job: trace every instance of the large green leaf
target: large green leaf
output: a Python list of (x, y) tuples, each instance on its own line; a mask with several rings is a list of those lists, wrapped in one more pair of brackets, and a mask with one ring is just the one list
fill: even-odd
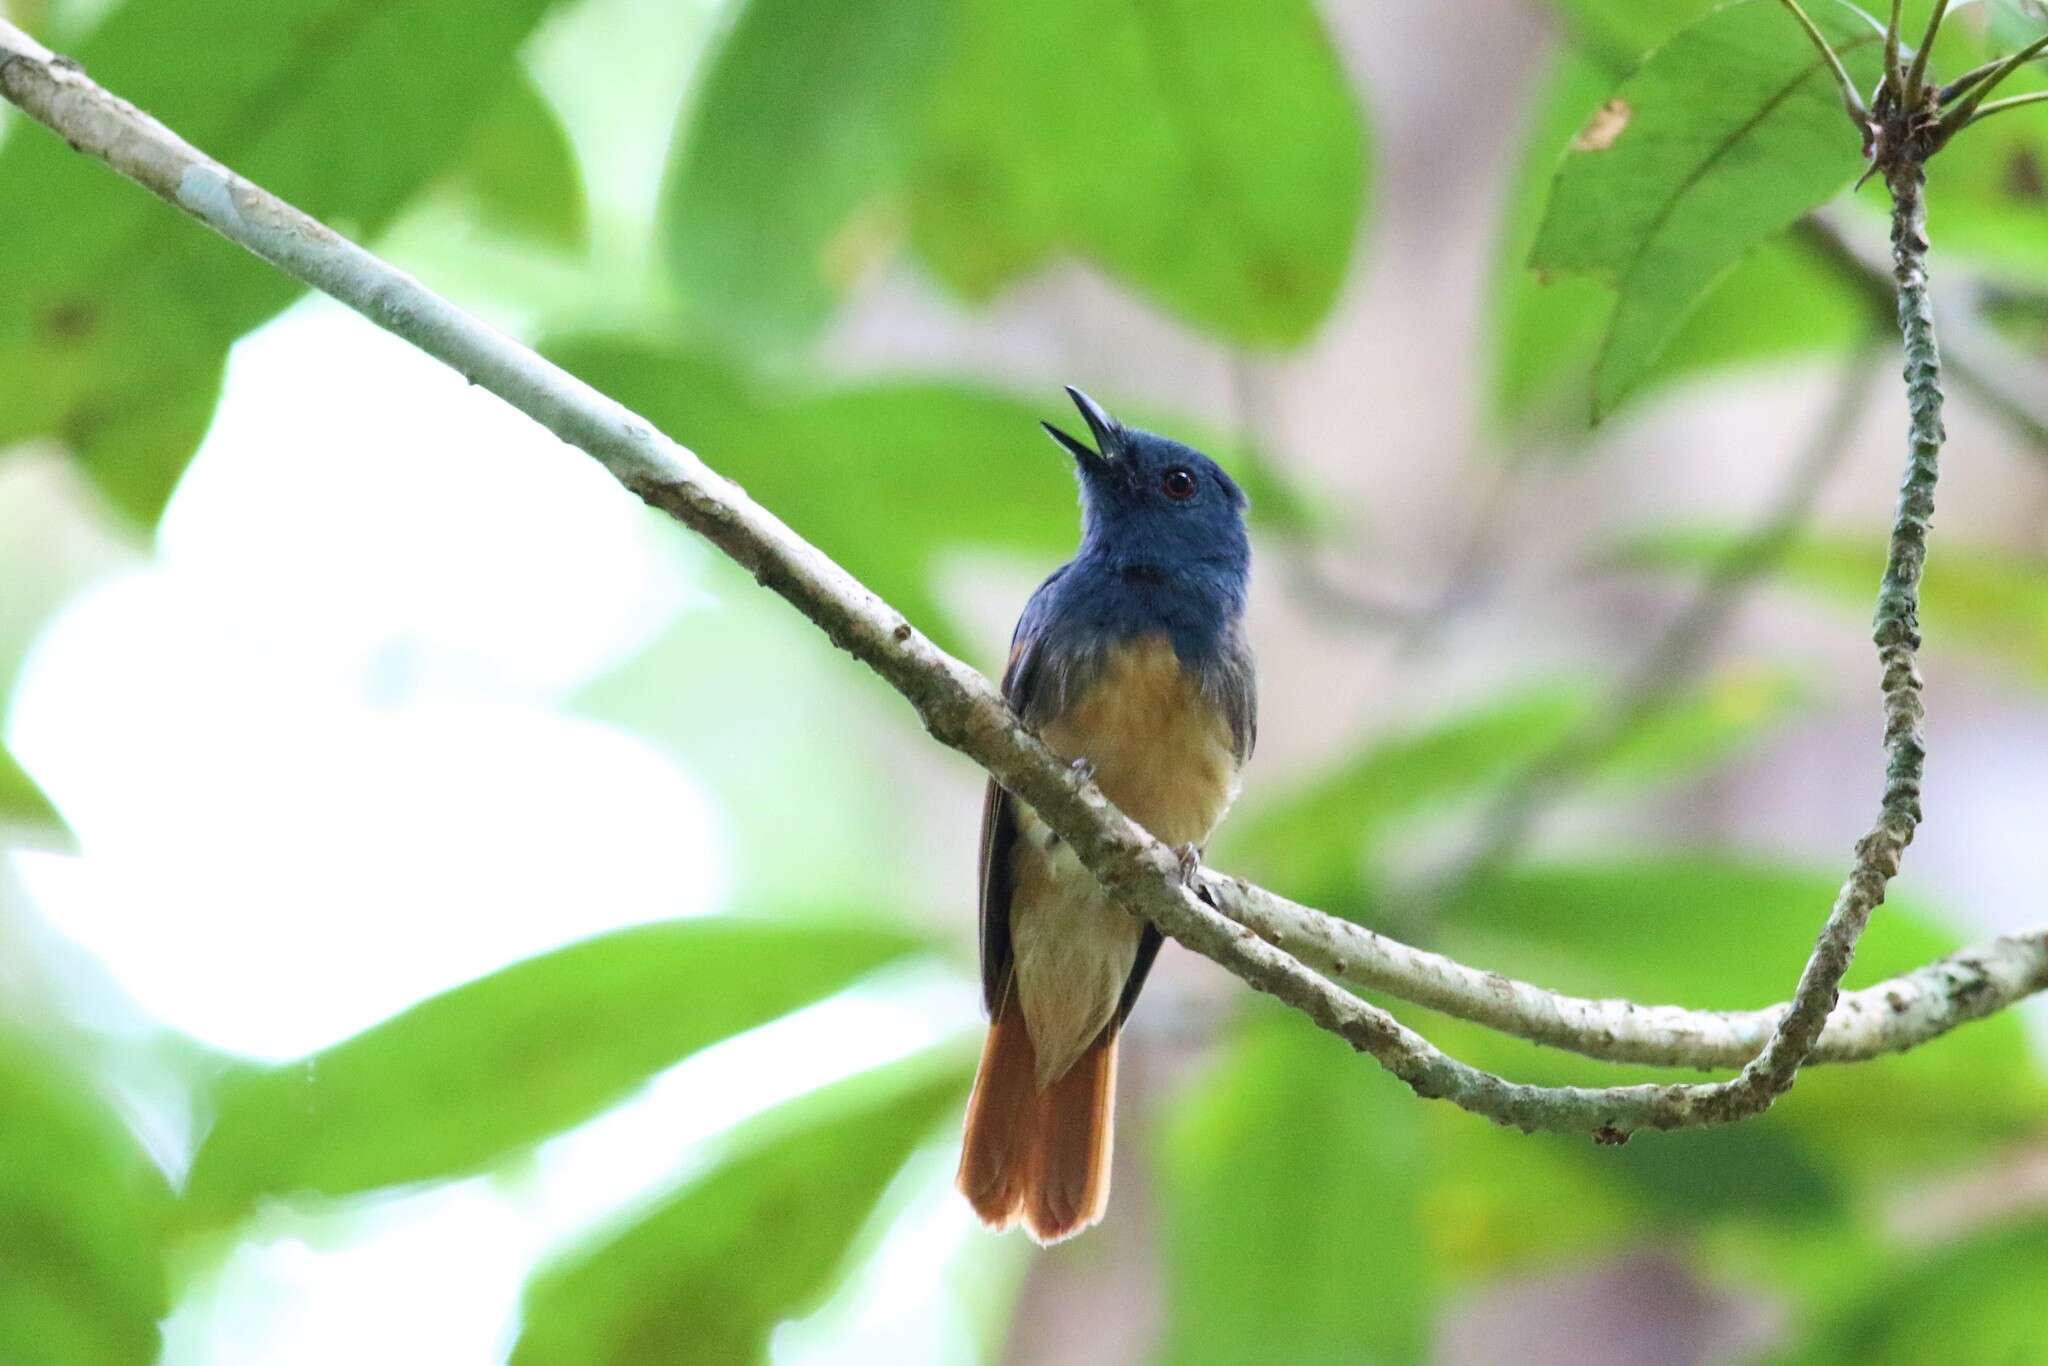
[(548, 246), (569, 250), (582, 249), (588, 238), (587, 208), (580, 169), (567, 131), (545, 94), (522, 72), (502, 89), (473, 129), (468, 147), (454, 173), (454, 185), (472, 199), (485, 221), (508, 233)]
[(700, 334), (734, 349), (772, 358), (805, 343), (826, 320), (843, 292), (904, 236), (906, 182), (925, 93), (942, 68), (951, 7), (940, 0), (900, 0), (880, 6), (861, 0), (750, 0), (706, 64), (678, 137), (664, 194), (664, 247), (687, 317)]
[[(1055, 416), (1063, 398), (1036, 406), (989, 391), (942, 383), (892, 382), (825, 390), (757, 390), (706, 357), (617, 336), (550, 340), (545, 353), (698, 451), (942, 643), (957, 646), (933, 591), (937, 561), (947, 551), (975, 548), (1029, 553), (1050, 565), (1072, 551), (1078, 535), (1070, 464), (1039, 430), (1039, 418)], [(1267, 527), (1301, 526), (1306, 518), (1299, 502), (1254, 459), (1176, 423), (1169, 430), (1207, 449), (1241, 476), (1253, 500), (1253, 516)], [(1111, 409), (1138, 426), (1154, 424), (1112, 402)]]
[(13, 1037), (0, 1038), (0, 1269), (0, 1360), (42, 1366), (146, 1366), (159, 1355), (158, 1321), (169, 1307), (161, 1254), (169, 1189), (117, 1116), (64, 1073), (56, 1061)]
[[(1707, 288), (1764, 241), (1845, 187), (1860, 166), (1856, 135), (1844, 117), (1829, 73), (1778, 0), (1739, 0), (1689, 26), (1649, 57), (1575, 137), (1559, 170), (1530, 261), (1540, 272), (1592, 274), (1619, 291), (1595, 374), (1594, 411), (1608, 412), (1644, 379)], [(1882, 40), (1865, 19), (1842, 6), (1826, 4), (1814, 8), (1815, 18), (1860, 82), (1874, 77)]]
[[(1279, 795), (1248, 799), (1248, 811), (1222, 831), (1217, 861), (1328, 909), (1354, 905), (1369, 891), (1361, 877), (1366, 858), (1395, 824), (1494, 790), (1568, 738), (1602, 704), (1592, 690), (1561, 685), (1528, 690), (1409, 733), (1377, 740), (1315, 777)], [(1781, 677), (1731, 670), (1665, 705), (1595, 764), (1590, 775), (1597, 781), (1646, 781), (1705, 766), (1784, 713), (1795, 693)]]
[(1169, 1327), (1163, 1362), (1409, 1363), (1425, 1360), (1429, 1311), (1418, 1188), (1424, 1167), (1419, 1106), (1402, 1085), (1361, 1065), (1356, 1054), (1287, 1011), (1256, 1009), (1214, 1076), (1175, 1116), (1164, 1140), (1161, 1196), (1165, 1207)]
[(1858, 1366), (1915, 1366), (1940, 1361), (1985, 1366), (2036, 1366), (2048, 1341), (2048, 1297), (2041, 1288), (2048, 1280), (2048, 1224), (2036, 1216), (1912, 1258), (1896, 1258), (1850, 1302), (1832, 1305), (1794, 1351), (1769, 1358), (1783, 1366), (1829, 1366), (1853, 1361)]
[(13, 757), (4, 744), (0, 744), (0, 827), (11, 824), (41, 826), (60, 825), (61, 819), (44, 794)]
[[(1510, 200), (1494, 296), (1494, 407), (1498, 422), (1510, 429), (1530, 424), (1582, 427), (1587, 419), (1585, 402), (1614, 295), (1591, 276), (1567, 275), (1541, 279), (1528, 265), (1555, 173), (1572, 140), (1609, 94), (1619, 73), (1575, 52), (1566, 52), (1538, 98), (1531, 132)], [(1642, 380), (1637, 397), (1704, 371), (1843, 346), (1880, 321), (1863, 287), (1793, 234), (1767, 241), (1710, 286)]]
[(806, 922), (718, 917), (667, 922), (626, 929), (526, 961), (443, 994), (305, 1060), (229, 1074), (216, 1091), (217, 1117), (195, 1160), (187, 1191), (190, 1221), (203, 1225), (232, 1219), (261, 1196), (305, 1190), (333, 1195), (467, 1174), (611, 1107), (648, 1077), (697, 1050), (817, 1000), (915, 947), (905, 936), (839, 921)]
[[(2036, 685), (2048, 685), (2048, 560), (2004, 551), (1944, 543), (1935, 548), (1921, 593), (1923, 626), (1937, 639), (1965, 644), (2012, 665)], [(1811, 535), (1795, 543), (1784, 556), (1778, 574), (1783, 582), (1866, 615), (1874, 602), (1886, 555), (1886, 543), (1876, 535)], [(1712, 563), (1736, 534), (1711, 529), (1649, 535), (1629, 542), (1619, 553), (1624, 563), (1689, 567)]]
[(1361, 115), (1321, 22), (1309, 0), (1164, 0), (1106, 5), (1086, 0), (966, 0), (955, 56), (938, 88), (914, 180), (912, 238), (925, 260), (952, 286), (979, 299), (1064, 252), (1087, 257), (1196, 325), (1249, 345), (1292, 345), (1305, 339), (1328, 312), (1344, 277), (1363, 209), (1366, 150)]
[(1558, 11), (1570, 44), (1619, 77), (1628, 74), (1644, 57), (1725, 0), (1552, 0), (1552, 7)]
[[(132, 0), (112, 12), (75, 54), (94, 76), (242, 174), (355, 235), (373, 234), (422, 186), (461, 157), (477, 114), (514, 75), (513, 55), (550, 0), (461, 0), (399, 6), (370, 0), (274, 0), (258, 5), (223, 5), (214, 0)], [(111, 499), (138, 519), (153, 521), (209, 421), (229, 343), (291, 302), (300, 287), (39, 130), (23, 128), (0, 148), (0, 260), (32, 265), (0, 302), (0, 445), (46, 433), (64, 440)]]
[(510, 1358), (515, 1366), (602, 1366), (684, 1361), (710, 1366), (747, 1366), (764, 1361), (774, 1327), (823, 1301), (891, 1179), (939, 1121), (963, 1101), (968, 1078), (965, 1058), (942, 1060), (926, 1057), (854, 1079), (774, 1111), (734, 1140), (729, 1158), (620, 1227), (541, 1270), (526, 1291), (522, 1332)]

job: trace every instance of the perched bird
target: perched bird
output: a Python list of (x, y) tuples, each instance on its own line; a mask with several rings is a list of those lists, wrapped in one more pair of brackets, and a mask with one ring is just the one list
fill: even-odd
[[(1084, 530), (1078, 554), (1039, 585), (1016, 626), (1002, 689), (1014, 710), (1049, 746), (1089, 773), (1110, 801), (1192, 862), (1235, 796), (1257, 729), (1254, 667), (1242, 632), (1250, 553), (1244, 522), (1246, 497), (1210, 458), (1176, 441), (1120, 425), (1085, 393), (1067, 390), (1095, 440), (1095, 449), (1047, 422), (1044, 428), (1077, 462)], [(1158, 930), (1121, 908), (1034, 812), (991, 781), (985, 799), (980, 860), (980, 946), (984, 1000), (991, 1022), (968, 1109), (957, 1185), (986, 1225), (1000, 1231), (1019, 1222), (1045, 1245), (1079, 1233), (1102, 1218), (1108, 1197), (1118, 1036), (1162, 943)]]

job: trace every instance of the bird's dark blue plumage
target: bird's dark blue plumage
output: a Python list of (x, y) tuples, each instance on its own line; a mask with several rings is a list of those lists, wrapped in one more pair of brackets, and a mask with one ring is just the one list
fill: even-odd
[[(1102, 790), (1119, 808), (1168, 844), (1199, 848), (1227, 809), (1256, 736), (1255, 674), (1242, 629), (1250, 560), (1243, 493), (1225, 471), (1197, 450), (1161, 436), (1121, 426), (1084, 395), (1069, 389), (1096, 443), (1092, 446), (1047, 423), (1047, 430), (1074, 458), (1080, 481), (1084, 526), (1078, 554), (1039, 585), (1017, 624), (1003, 686), (1012, 707), (1055, 751), (1088, 764)], [(969, 1113), (959, 1184), (986, 1222), (1000, 1229), (1020, 1219), (1041, 1242), (1070, 1236), (1100, 1217), (1105, 1200), (1117, 1033), (1134, 1003), (1162, 942), (1157, 931), (1115, 906), (1048, 826), (991, 782), (983, 821), (981, 931), (984, 996), (993, 1023)]]

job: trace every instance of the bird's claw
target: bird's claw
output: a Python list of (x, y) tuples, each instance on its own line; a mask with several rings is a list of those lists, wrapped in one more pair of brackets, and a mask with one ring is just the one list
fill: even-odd
[(1096, 773), (1095, 765), (1086, 756), (1074, 758), (1069, 765), (1069, 769), (1077, 785), (1085, 786), (1093, 783)]
[(1176, 847), (1174, 851), (1178, 862), (1180, 875), (1183, 885), (1192, 892), (1200, 894), (1199, 880), (1201, 868), (1202, 849), (1191, 842)]

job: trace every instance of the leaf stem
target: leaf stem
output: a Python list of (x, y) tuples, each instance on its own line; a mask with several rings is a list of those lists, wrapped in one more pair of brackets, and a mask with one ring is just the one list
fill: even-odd
[(2048, 101), (2048, 89), (2010, 97), (1983, 104), (1978, 108), (1964, 126), (1971, 126), (1998, 112), (2033, 104)]
[(1925, 75), (1935, 41), (1951, 0), (1936, 0), (1922, 43), (1914, 54), (1906, 75), (1902, 95), (1904, 104), (1910, 108), (1920, 103)]
[[(1988, 72), (1979, 76), (1977, 72), (1969, 73), (1951, 86), (1963, 86), (1967, 93), (1957, 105), (1942, 117), (1943, 136), (1950, 136), (1971, 122), (1988, 95), (2017, 69), (2034, 57), (2048, 50), (2048, 33), (1994, 64)], [(2012, 107), (2008, 101), (1999, 101), (2001, 107)], [(2025, 96), (2017, 98), (2024, 102)]]
[(1797, 0), (1782, 0), (1783, 4), (1797, 20), (1832, 72), (1846, 111), (1861, 133), (1867, 132), (1870, 120), (1870, 113), (1840, 59)]
[(1902, 92), (1902, 73), (1900, 65), (1900, 47), (1903, 0), (1892, 0), (1889, 21), (1886, 28), (1883, 67), (1883, 88), (1892, 91), (1895, 97)]

